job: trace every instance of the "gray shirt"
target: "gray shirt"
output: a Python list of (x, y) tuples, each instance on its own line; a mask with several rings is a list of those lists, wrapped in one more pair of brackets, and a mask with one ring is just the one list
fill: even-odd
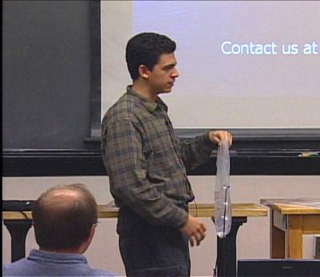
[(19, 260), (11, 264), (3, 266), (3, 276), (104, 276), (115, 277), (115, 275), (106, 271), (97, 269), (93, 269), (88, 265), (87, 260), (84, 255), (78, 254), (74, 254), (56, 253), (38, 250), (31, 250), (31, 251), (28, 257)]

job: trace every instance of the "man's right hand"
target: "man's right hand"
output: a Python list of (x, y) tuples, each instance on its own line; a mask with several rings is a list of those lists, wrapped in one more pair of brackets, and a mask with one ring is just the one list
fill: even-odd
[(192, 216), (190, 214), (186, 223), (180, 230), (180, 231), (188, 237), (190, 238), (190, 242), (191, 246), (194, 246), (196, 242), (197, 247), (200, 243), (205, 237), (206, 228), (202, 221), (197, 218), (196, 218)]

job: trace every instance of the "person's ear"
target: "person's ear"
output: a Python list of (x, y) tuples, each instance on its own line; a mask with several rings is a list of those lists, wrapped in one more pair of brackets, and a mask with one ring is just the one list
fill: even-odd
[(84, 241), (83, 242), (78, 249), (78, 252), (76, 253), (80, 253), (82, 254), (87, 250), (90, 245), (95, 233), (95, 231), (97, 224), (93, 224), (90, 230), (90, 232), (88, 238)]
[(93, 224), (91, 228), (90, 233), (90, 234), (89, 238), (90, 244), (92, 240), (95, 233), (95, 232), (97, 225), (98, 224)]
[(92, 240), (94, 236), (97, 225), (98, 224), (93, 224), (90, 230), (90, 232), (89, 236), (87, 240), (88, 246), (90, 245)]
[(140, 76), (144, 79), (149, 79), (149, 78), (151, 71), (144, 65), (140, 65), (139, 68), (139, 72)]

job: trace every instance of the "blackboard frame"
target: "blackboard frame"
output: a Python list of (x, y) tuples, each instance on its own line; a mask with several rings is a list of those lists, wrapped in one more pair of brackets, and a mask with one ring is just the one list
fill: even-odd
[(89, 5), (90, 11), (90, 35), (91, 39), (90, 43), (91, 47), (91, 63), (90, 67), (91, 77), (91, 132), (91, 138), (98, 137), (102, 136), (100, 131), (101, 127), (100, 121), (101, 119), (101, 55), (101, 9), (101, 5), (100, 1), (90, 1)]

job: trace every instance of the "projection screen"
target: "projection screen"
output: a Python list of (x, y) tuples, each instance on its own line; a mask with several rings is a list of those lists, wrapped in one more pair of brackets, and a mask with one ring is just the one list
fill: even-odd
[(134, 35), (141, 32), (155, 32), (167, 35), (177, 43), (176, 55), (178, 62), (177, 68), (180, 74), (171, 93), (159, 96), (169, 105), (169, 114), (175, 128), (320, 128), (320, 2), (314, 1), (101, 1), (102, 115), (125, 91), (126, 86), (131, 83), (125, 60), (125, 49), (127, 41)]

